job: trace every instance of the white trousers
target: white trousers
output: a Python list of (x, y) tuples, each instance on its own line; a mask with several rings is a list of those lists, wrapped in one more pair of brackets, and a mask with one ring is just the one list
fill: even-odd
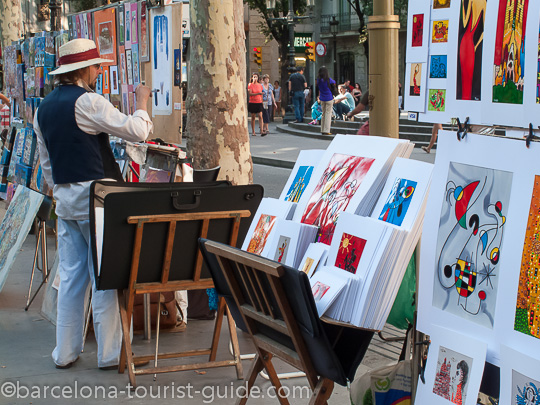
[(78, 357), (83, 348), (84, 312), (84, 302), (85, 294), (89, 281), (92, 286), (92, 301), (93, 321), (98, 349), (97, 353), (98, 367), (105, 367), (118, 364), (121, 347), (121, 327), (117, 295), (117, 290), (110, 290), (100, 291), (95, 289), (93, 264), (91, 255), (90, 234), (90, 226), (88, 220), (79, 221), (58, 219), (59, 270), (60, 284), (58, 293), (56, 339), (56, 346), (52, 354), (55, 363), (62, 366), (72, 362)]
[(321, 133), (330, 133), (331, 127), (331, 123), (333, 104), (334, 104), (332, 99), (331, 101), (321, 101), (322, 107), (321, 129)]

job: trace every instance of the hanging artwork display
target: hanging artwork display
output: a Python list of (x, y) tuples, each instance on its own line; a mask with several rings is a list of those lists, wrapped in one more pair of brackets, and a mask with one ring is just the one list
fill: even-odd
[(130, 25), (131, 43), (132, 45), (137, 44), (138, 44), (138, 31), (139, 33), (138, 24), (138, 6), (136, 2), (130, 4), (131, 8), (130, 19)]
[(429, 8), (419, 2), (410, 2), (407, 24), (407, 49), (406, 62), (409, 63), (414, 62), (419, 63), (423, 63), (427, 62), (429, 42), (429, 33), (430, 29), (429, 24), (430, 19)]
[(423, 43), (424, 20), (424, 14), (415, 14), (413, 16), (412, 39), (411, 43), (411, 47), (422, 47)]
[(519, 351), (513, 350), (503, 345), (501, 351), (502, 364), (500, 373), (500, 392), (499, 403), (513, 405), (540, 405), (540, 362), (534, 357)]
[(319, 227), (319, 233), (317, 241), (327, 244), (331, 243), (335, 225), (340, 213), (346, 209), (352, 196), (354, 195), (373, 163), (374, 159), (335, 153), (332, 157), (327, 167), (319, 181), (308, 202), (300, 222)]
[(97, 47), (101, 58), (107, 59), (111, 62), (103, 62), (102, 65), (107, 66), (117, 64), (117, 58), (116, 27), (116, 18), (115, 14), (116, 10), (115, 8), (109, 8), (104, 10), (94, 11), (94, 25)]
[(148, 34), (149, 30), (148, 23), (148, 15), (147, 4), (144, 0), (138, 3), (139, 7), (138, 11), (139, 17), (139, 35), (138, 39), (139, 47), (139, 57), (141, 62), (150, 62), (150, 53), (149, 38)]
[(433, 22), (432, 34), (431, 43), (444, 43), (448, 42), (448, 36), (449, 24), (448, 20), (437, 20)]
[(406, 83), (408, 84), (408, 88), (405, 92), (405, 108), (409, 111), (424, 112), (426, 103), (426, 92), (427, 70), (427, 63), (412, 63), (406, 65)]
[(152, 69), (152, 82), (155, 88), (160, 91), (153, 93), (152, 102), (152, 115), (168, 115), (172, 114), (172, 108), (171, 95), (173, 79), (173, 52), (171, 16), (171, 11), (170, 7), (165, 7), (161, 9), (151, 9), (151, 13), (152, 57), (151, 61)]
[(131, 9), (130, 4), (125, 3), (124, 6), (124, 11), (125, 15), (124, 26), (125, 31), (124, 36), (124, 45), (126, 50), (131, 48), (131, 23), (130, 25), (131, 17)]
[(443, 112), (446, 110), (446, 89), (429, 89), (428, 107), (428, 111), (432, 111)]
[(119, 94), (119, 90), (120, 86), (118, 75), (118, 67), (116, 66), (111, 66), (110, 69), (110, 93), (115, 95)]
[(118, 45), (120, 46), (124, 46), (125, 40), (124, 41), (125, 35), (125, 25), (124, 18), (125, 20), (124, 4), (120, 4), (117, 8), (116, 15), (117, 13), (117, 33)]
[(446, 79), (447, 77), (448, 66), (447, 65), (447, 55), (430, 55), (430, 73), (428, 77), (438, 79)]

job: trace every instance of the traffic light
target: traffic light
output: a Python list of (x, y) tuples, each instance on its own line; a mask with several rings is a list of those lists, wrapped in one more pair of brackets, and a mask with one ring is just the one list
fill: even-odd
[(260, 66), (262, 65), (262, 51), (261, 47), (255, 47), (253, 48), (254, 56), (254, 62)]
[(316, 58), (315, 53), (315, 43), (313, 40), (312, 42), (308, 42), (305, 44), (306, 48), (305, 52), (307, 60), (315, 62)]

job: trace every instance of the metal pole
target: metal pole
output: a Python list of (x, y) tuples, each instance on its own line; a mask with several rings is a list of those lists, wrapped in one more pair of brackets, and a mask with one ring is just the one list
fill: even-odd
[(293, 73), (296, 69), (294, 68), (296, 67), (295, 56), (296, 54), (294, 46), (294, 28), (295, 24), (294, 19), (293, 0), (288, 1), (289, 8), (288, 10), (287, 21), (289, 32), (289, 73)]
[(398, 33), (400, 25), (398, 16), (393, 15), (393, 0), (374, 0), (373, 5), (373, 16), (369, 18), (368, 26), (370, 55), (369, 60), (370, 121), (370, 134), (380, 136), (399, 138), (398, 76)]
[(334, 31), (333, 36), (333, 71), (334, 69), (333, 75), (336, 82), (339, 82), (337, 67), (337, 38), (336, 40), (337, 35)]

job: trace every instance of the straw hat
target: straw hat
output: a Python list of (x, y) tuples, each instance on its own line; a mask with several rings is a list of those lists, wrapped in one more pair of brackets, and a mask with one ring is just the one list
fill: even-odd
[(57, 62), (59, 67), (55, 70), (48, 73), (51, 75), (56, 75), (65, 73), (97, 64), (106, 62), (110, 62), (110, 60), (101, 58), (99, 54), (94, 41), (80, 38), (81, 39), (74, 39), (61, 46), (59, 49), (59, 58)]

